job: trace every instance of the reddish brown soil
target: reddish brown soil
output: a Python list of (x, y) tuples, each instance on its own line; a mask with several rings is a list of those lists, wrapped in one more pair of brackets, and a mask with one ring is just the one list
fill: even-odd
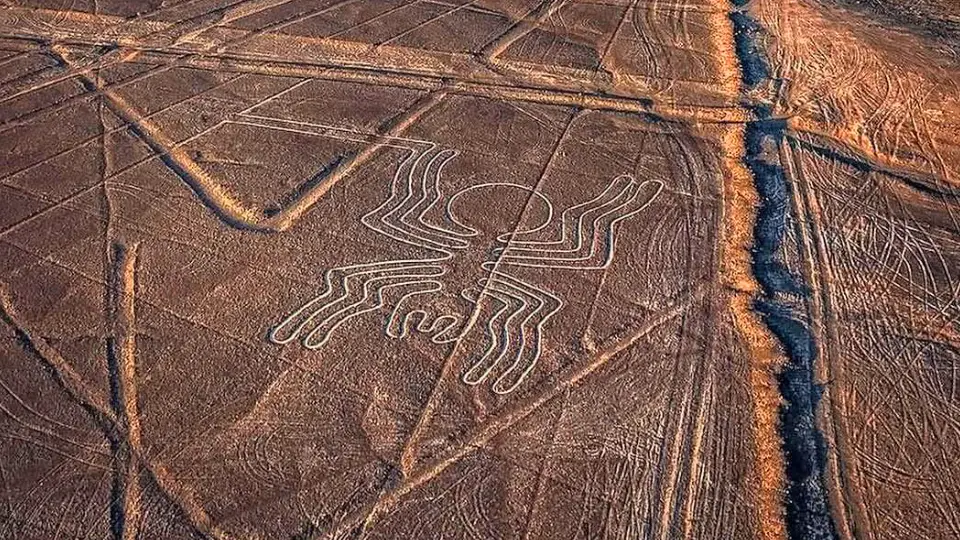
[[(345, 538), (617, 539), (946, 538), (960, 537), (956, 417), (960, 332), (955, 273), (960, 269), (958, 71), (949, 29), (958, 12), (945, 2), (924, 4), (918, 13), (945, 32), (920, 28), (896, 1), (856, 8), (810, 0), (758, 0), (743, 9), (721, 0), (647, 1), (91, 0), (19, 0), (0, 5), (0, 521), (0, 539)], [(824, 395), (805, 410), (785, 381), (801, 367), (808, 379), (802, 395)], [(801, 366), (796, 336), (805, 338), (814, 360)], [(791, 428), (805, 413), (812, 419), (800, 436)], [(803, 329), (786, 335), (780, 313)], [(902, 25), (870, 24), (901, 16)], [(767, 69), (752, 81), (756, 61)]]

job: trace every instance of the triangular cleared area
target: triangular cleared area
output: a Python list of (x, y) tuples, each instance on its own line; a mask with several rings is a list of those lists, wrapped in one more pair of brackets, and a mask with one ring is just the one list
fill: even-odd
[[(95, 147), (96, 138), (124, 136), (149, 149), (148, 153), (124, 164), (125, 168), (137, 166), (153, 156), (161, 160), (178, 175), (215, 214), (227, 223), (240, 228), (275, 230), (287, 228), (333, 184), (390, 139), (397, 120), (420, 96), (420, 92), (340, 83), (330, 84), (327, 97), (313, 94), (307, 103), (299, 97), (309, 80), (251, 73), (238, 73), (192, 68), (171, 64), (153, 67), (135, 74), (113, 73), (128, 60), (100, 59), (109, 66), (95, 71), (84, 69), (80, 59), (90, 55), (66, 50), (60, 56), (62, 63), (77, 73), (70, 81), (88, 91), (65, 108), (88, 117), (89, 133), (78, 134), (76, 143)], [(326, 120), (322, 111), (348, 97), (372, 91), (379, 102), (376, 107), (359, 107), (352, 116)], [(51, 156), (37, 155), (29, 167)], [(125, 153), (115, 154), (120, 162), (131, 156)], [(31, 145), (49, 150), (51, 146)]]

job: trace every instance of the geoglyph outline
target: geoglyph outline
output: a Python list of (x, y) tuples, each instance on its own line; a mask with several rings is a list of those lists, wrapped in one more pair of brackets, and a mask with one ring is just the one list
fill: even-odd
[[(482, 301), (494, 304), (494, 313), (481, 322), (489, 344), (460, 378), (463, 383), (473, 386), (484, 383), (505, 362), (511, 364), (498, 375), (490, 387), (495, 394), (508, 394), (517, 389), (535, 368), (541, 356), (544, 325), (565, 306), (563, 300), (550, 291), (510, 274), (508, 267), (577, 270), (600, 270), (608, 268), (614, 259), (617, 225), (645, 209), (658, 197), (664, 186), (658, 179), (639, 182), (627, 174), (616, 176), (598, 196), (565, 209), (559, 214), (560, 238), (549, 240), (522, 239), (539, 233), (554, 223), (557, 213), (550, 199), (535, 188), (508, 182), (487, 182), (464, 186), (446, 198), (442, 210), (448, 226), (431, 223), (427, 217), (445, 199), (440, 185), (444, 168), (460, 153), (425, 140), (368, 134), (342, 128), (244, 113), (226, 122), (365, 143), (400, 149), (407, 153), (394, 173), (389, 196), (359, 220), (364, 226), (396, 242), (435, 253), (431, 257), (367, 262), (330, 268), (324, 272), (324, 291), (305, 302), (269, 330), (268, 340), (280, 346), (299, 340), (305, 348), (315, 350), (326, 345), (339, 327), (356, 317), (390, 308), (383, 327), (387, 337), (401, 339), (414, 330), (428, 335), (434, 344), (458, 343), (478, 325), (477, 318), (448, 313), (431, 314), (422, 309), (405, 308), (412, 298), (447, 293), (443, 278), (449, 270), (443, 265), (471, 246), (470, 239), (481, 234), (458, 218), (452, 207), (459, 197), (470, 191), (492, 187), (509, 187), (523, 190), (543, 204), (547, 215), (536, 227), (497, 235), (493, 258), (479, 265), (487, 276), (458, 294), (478, 311)], [(395, 288), (404, 293), (392, 304), (384, 294)], [(652, 193), (643, 199), (640, 194), (652, 187)]]

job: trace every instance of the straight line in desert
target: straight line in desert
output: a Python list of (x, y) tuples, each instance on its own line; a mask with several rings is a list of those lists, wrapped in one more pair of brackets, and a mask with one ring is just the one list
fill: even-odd
[(212, 10), (181, 20), (172, 23), (162, 30), (153, 34), (159, 34), (175, 43), (183, 40), (187, 40), (222, 25), (289, 2), (291, 0), (233, 0), (227, 5), (216, 5)]
[[(40, 198), (43, 202), (52, 204), (17, 221), (0, 230), (0, 239), (23, 226), (53, 211), (63, 207), (70, 203), (91, 192), (102, 188), (107, 181), (121, 176), (159, 156), (155, 154), (149, 154), (115, 171), (104, 179), (92, 185), (80, 189), (53, 202), (44, 196)], [(33, 193), (27, 192), (11, 184), (12, 189), (22, 191), (29, 196), (37, 196)], [(80, 211), (75, 207), (74, 211)], [(200, 135), (207, 132), (203, 131)]]
[[(688, 518), (694, 498), (691, 494), (696, 487), (695, 471), (701, 466), (706, 394), (704, 386), (710, 384), (715, 362), (715, 343), (721, 319), (718, 315), (721, 309), (716, 280), (720, 270), (720, 242), (714, 242), (705, 261), (696, 263), (697, 258), (690, 247), (685, 255), (686, 267), (684, 273), (688, 280), (696, 271), (696, 267), (708, 262), (712, 272), (705, 327), (705, 349), (707, 353), (700, 363), (691, 364), (684, 369), (674, 370), (667, 409), (677, 413), (668, 416), (664, 431), (656, 488), (658, 493), (659, 521), (650, 520), (649, 537), (666, 540), (676, 536), (676, 530), (681, 526), (689, 528), (690, 522)], [(673, 139), (681, 149), (690, 179), (705, 178), (710, 176), (694, 156), (698, 150), (689, 146), (687, 138), (676, 135)], [(680, 341), (677, 356), (682, 359), (696, 353), (687, 352), (691, 342), (687, 336), (687, 317), (685, 313), (681, 324)], [(712, 226), (713, 230), (720, 230), (723, 216), (717, 215)], [(700, 202), (694, 198), (694, 210), (700, 210)], [(691, 219), (687, 216), (688, 227), (692, 230)]]
[[(194, 67), (211, 70), (236, 70), (267, 75), (305, 77), (336, 80), (347, 80), (389, 86), (401, 86), (416, 89), (436, 88), (447, 84), (451, 91), (499, 97), (512, 93), (527, 101), (573, 105), (626, 112), (651, 112), (655, 109), (652, 98), (585, 91), (579, 88), (547, 85), (534, 79), (511, 82), (494, 80), (473, 74), (457, 75), (430, 70), (424, 71), (405, 68), (401, 66), (378, 66), (357, 60), (348, 62), (299, 60), (293, 61), (261, 54), (222, 50), (249, 40), (251, 33), (218, 45), (216, 53), (209, 47), (198, 48), (191, 43), (176, 47), (159, 47), (137, 41), (119, 43), (123, 50), (138, 54), (138, 58), (165, 63), (164, 70), (176, 67)], [(689, 109), (698, 117), (724, 119), (723, 111), (737, 110), (728, 108), (693, 108), (677, 108), (679, 116)], [(101, 46), (107, 44), (95, 39), (70, 38), (60, 40), (61, 46)], [(71, 78), (78, 72), (86, 72), (115, 63), (110, 55), (111, 61), (77, 68), (69, 74), (57, 78), (56, 82)], [(323, 40), (328, 45), (348, 42), (334, 42)], [(670, 107), (665, 107), (664, 114), (671, 113)], [(32, 39), (21, 35), (18, 39)]]
[(347, 516), (335, 527), (322, 536), (322, 540), (332, 540), (344, 537), (359, 526), (366, 530), (411, 492), (436, 478), (461, 460), (480, 451), (495, 437), (529, 416), (551, 401), (576, 387), (602, 367), (658, 328), (683, 314), (704, 295), (703, 289), (697, 289), (686, 298), (652, 318), (647, 324), (601, 351), (584, 364), (568, 370), (551, 383), (544, 381), (548, 386), (541, 392), (523, 399), (510, 409), (473, 430), (467, 441), (429, 463), (418, 472), (407, 477), (395, 488), (382, 494), (380, 498)]
[(523, 17), (518, 20), (504, 33), (494, 39), (481, 48), (480, 54), (491, 62), (495, 62), (497, 57), (505, 51), (514, 43), (535, 29), (545, 20), (566, 4), (569, 0), (543, 0)]
[(862, 149), (849, 144), (830, 134), (790, 125), (787, 136), (791, 141), (791, 145), (797, 147), (797, 151), (811, 150), (828, 158), (851, 166), (857, 169), (880, 173), (897, 179), (918, 190), (944, 197), (960, 197), (960, 183), (945, 176), (908, 168), (898, 163), (892, 158), (881, 153), (868, 154)]
[(550, 441), (540, 461), (540, 465), (537, 474), (536, 487), (527, 514), (524, 526), (522, 540), (530, 540), (533, 532), (535, 520), (540, 514), (539, 510), (540, 502), (548, 481), (547, 469), (551, 463), (551, 459), (556, 443), (557, 433), (562, 427), (569, 395), (569, 389), (559, 397), (558, 409), (552, 425)]
[(628, 4), (624, 6), (624, 12), (610, 37), (604, 45), (602, 50), (599, 56), (599, 60), (595, 69), (595, 73), (598, 73), (603, 67), (606, 59), (609, 55), (618, 35), (627, 21), (630, 17), (640, 0), (631, 0)]
[[(150, 27), (147, 33), (135, 33), (130, 36), (120, 36), (115, 39), (97, 39), (91, 40), (73, 35), (57, 37), (56, 42), (60, 49), (59, 56), (65, 56), (63, 46), (73, 44), (87, 47), (94, 46), (106, 46), (115, 47), (88, 64), (80, 65), (73, 64), (64, 72), (39, 84), (20, 90), (9, 96), (0, 97), (0, 102), (94, 71), (126, 62), (144, 54), (147, 50), (127, 45), (145, 43), (145, 39), (164, 31), (170, 25), (165, 25), (160, 28)], [(240, 45), (257, 35), (252, 32), (235, 38), (212, 44), (200, 49), (189, 49), (182, 52), (172, 62), (168, 59), (161, 65), (147, 72), (154, 75), (182, 66), (197, 55), (213, 49), (221, 50), (231, 46)], [(216, 23), (195, 31), (200, 33), (284, 3), (288, 1), (266, 0), (262, 2), (255, 0), (244, 9), (238, 8), (222, 15)], [(14, 39), (33, 41), (40, 39), (45, 42), (53, 36), (33, 35), (14, 35)], [(129, 28), (132, 22), (148, 15), (144, 14), (130, 19), (117, 22), (108, 28), (118, 27)], [(358, 0), (344, 0), (327, 8), (309, 15), (311, 16)], [(36, 10), (18, 9), (15, 13), (47, 12), (47, 10)], [(287, 23), (270, 25), (266, 28), (273, 30), (284, 28)], [(169, 47), (157, 47), (153, 49), (174, 54)], [(185, 3), (180, 3), (170, 7), (181, 7)], [(152, 13), (156, 14), (165, 10), (161, 8)]]
[[(60, 52), (53, 52), (68, 69), (54, 77), (45, 80), (39, 84), (20, 90), (9, 96), (3, 96), (0, 102), (71, 79), (79, 75), (88, 74), (95, 70), (126, 62), (142, 53), (134, 49), (122, 49), (117, 47), (117, 39), (101, 40), (94, 44), (86, 44), (86, 46), (108, 46), (113, 48), (87, 64), (68, 63), (64, 62), (62, 48)], [(135, 23), (149, 15), (143, 14), (127, 19), (103, 15), (69, 11), (60, 11), (32, 8), (7, 8), (12, 12), (15, 21), (20, 16), (43, 15), (57, 17), (64, 14), (90, 22), (108, 23), (107, 30), (121, 27), (129, 29)], [(66, 32), (67, 36), (51, 36), (35, 33), (19, 34), (26, 29), (18, 27), (13, 39), (24, 39), (35, 42), (39, 40), (42, 45), (51, 42), (58, 43), (60, 47), (69, 42), (71, 37), (75, 37), (76, 32)], [(137, 38), (142, 39), (156, 34), (171, 26), (168, 24), (147, 26), (145, 33), (137, 34)], [(160, 72), (169, 69), (173, 66), (160, 66)], [(152, 13), (163, 12), (162, 7)]]
[[(610, 88), (564, 83), (564, 78), (547, 80), (531, 76), (524, 69), (507, 76), (470, 68), (469, 62), (477, 63), (474, 55), (451, 55), (468, 63), (455, 70), (441, 62), (433, 67), (414, 67), (395, 62), (389, 65), (378, 65), (367, 58), (372, 51), (379, 51), (376, 46), (328, 39), (283, 37), (298, 49), (312, 44), (311, 50), (317, 50), (318, 58), (289, 60), (273, 55), (241, 51), (236, 46), (259, 36), (259, 31), (244, 34), (233, 39), (208, 44), (182, 43), (175, 46), (160, 46), (132, 38), (115, 41), (75, 36), (63, 37), (57, 43), (75, 46), (108, 46), (135, 51), (141, 55), (181, 55), (163, 69), (175, 66), (190, 66), (218, 70), (242, 69), (265, 74), (285, 76), (303, 76), (341, 79), (345, 77), (356, 79), (358, 74), (380, 79), (401, 76), (418, 80), (411, 87), (434, 87), (447, 83), (454, 92), (524, 100), (536, 102), (574, 105), (601, 110), (614, 110), (626, 112), (652, 112), (680, 120), (695, 120), (701, 122), (734, 122), (749, 119), (741, 108), (730, 106), (709, 107), (656, 102), (653, 96), (616, 93)], [(13, 33), (8, 29), (7, 36), (23, 39), (46, 39), (50, 36), (25, 34), (19, 29)], [(394, 48), (401, 57), (407, 55), (402, 48)], [(318, 72), (332, 72), (329, 76), (319, 76)], [(396, 85), (396, 81), (390, 83), (380, 80), (380, 84)], [(110, 51), (106, 56), (116, 55), (117, 51)], [(271, 34), (276, 39), (282, 39), (277, 34)], [(158, 56), (156, 61), (165, 61)]]
[[(682, 481), (683, 506), (672, 511), (669, 521), (662, 521), (661, 538), (667, 538), (679, 528), (683, 527), (683, 538), (692, 538), (692, 528), (697, 519), (694, 515), (697, 501), (697, 489), (705, 480), (701, 474), (704, 469), (703, 454), (708, 411), (713, 412), (713, 406), (718, 335), (722, 326), (729, 321), (722, 316), (725, 303), (717, 280), (721, 273), (721, 242), (715, 240), (710, 251), (709, 263), (712, 269), (711, 288), (706, 297), (707, 331), (704, 345), (708, 351), (701, 364), (691, 367), (689, 378), (693, 383), (687, 391), (691, 402), (692, 418), (687, 421), (688, 440), (681, 444), (687, 449), (685, 469), (686, 478), (678, 477), (677, 482)], [(677, 141), (683, 148), (691, 177), (698, 178), (708, 174), (694, 157), (695, 149), (689, 148), (683, 138), (678, 137)], [(694, 271), (693, 247), (687, 252), (688, 276)], [(716, 214), (712, 227), (716, 230), (721, 230), (723, 225), (723, 212)], [(700, 209), (699, 201), (695, 200), (695, 209)], [(663, 505), (664, 516), (668, 506)], [(675, 499), (671, 506), (679, 504)]]
[[(41, 21), (46, 22), (50, 19), (73, 22), (79, 25), (103, 25), (96, 34), (106, 37), (111, 35), (117, 39), (142, 38), (159, 35), (168, 39), (184, 39), (211, 29), (219, 25), (288, 3), (292, 0), (233, 0), (227, 5), (215, 5), (211, 10), (176, 21), (167, 21), (157, 20), (158, 16), (166, 12), (187, 7), (192, 4), (199, 4), (207, 0), (187, 0), (178, 2), (163, 2), (155, 9), (136, 14), (128, 18), (100, 13), (91, 13), (68, 10), (56, 10), (41, 8), (27, 8), (13, 7), (9, 8), (15, 15), (28, 13), (41, 17)], [(81, 29), (62, 29), (66, 33), (83, 33)], [(180, 31), (175, 35), (162, 35), (172, 31)], [(196, 28), (190, 28), (191, 22)]]
[[(706, 122), (737, 121), (745, 118), (739, 110), (727, 108), (671, 108), (657, 105), (647, 98), (593, 93), (538, 85), (532, 81), (528, 84), (504, 84), (472, 78), (447, 77), (440, 74), (427, 74), (400, 69), (365, 66), (345, 66), (323, 63), (284, 61), (278, 58), (256, 58), (249, 55), (231, 52), (214, 55), (196, 56), (184, 61), (183, 65), (208, 70), (235, 71), (275, 76), (301, 77), (421, 90), (445, 88), (449, 93), (563, 106), (576, 106), (587, 109), (644, 114), (655, 113), (678, 119), (696, 118)], [(143, 58), (169, 53), (144, 49)]]
[[(126, 131), (128, 127), (124, 124), (113, 128), (104, 127), (102, 132), (88, 137), (79, 141), (72, 146), (22, 168), (15, 170), (0, 178), (0, 182), (4, 182), (42, 166), (112, 135)], [(220, 90), (247, 75), (237, 74), (212, 86), (201, 92), (185, 98), (179, 99), (145, 115), (145, 119), (159, 116), (173, 108), (182, 105), (191, 99)], [(29, 113), (31, 117), (35, 114), (45, 114), (58, 110), (63, 106), (79, 99), (94, 100), (99, 97), (95, 94), (80, 94), (55, 106)], [(13, 120), (14, 124), (0, 125), (0, 136), (14, 128), (25, 124), (30, 121), (22, 117)], [(141, 79), (140, 75), (109, 85), (110, 88), (121, 88)], [(110, 178), (116, 175), (111, 173)]]
[[(279, 76), (313, 77), (319, 79), (355, 81), (367, 84), (408, 87), (414, 89), (431, 88), (443, 85), (452, 93), (556, 105), (573, 106), (598, 110), (633, 113), (653, 113), (671, 120), (715, 123), (742, 122), (752, 118), (741, 108), (729, 106), (706, 106), (684, 105), (658, 102), (651, 96), (636, 95), (580, 89), (569, 85), (552, 85), (530, 78), (506, 81), (469, 73), (460, 75), (412, 70), (397, 66), (381, 67), (369, 64), (354, 64), (314, 61), (291, 61), (276, 57), (268, 57), (231, 51), (218, 54), (206, 54), (191, 58), (187, 63), (192, 66), (220, 70), (233, 70)], [(144, 53), (159, 52), (143, 49)]]
[(402, 38), (428, 25), (432, 24), (461, 10), (468, 10), (484, 0), (471, 0), (463, 4), (450, 6), (447, 11), (431, 17), (408, 28), (399, 33), (392, 36), (378, 43), (377, 47), (383, 46)]
[(19, 51), (1, 60), (0, 61), (0, 69), (10, 63), (18, 61), (28, 56), (34, 52), (32, 49)]
[[(660, 460), (657, 468), (661, 472), (656, 481), (659, 506), (659, 520), (651, 520), (651, 538), (671, 540), (675, 532), (677, 514), (684, 510), (676, 505), (681, 496), (690, 496), (681, 490), (693, 486), (692, 480), (681, 486), (684, 472), (689, 473), (700, 458), (699, 452), (701, 446), (695, 438), (703, 423), (702, 406), (704, 399), (702, 392), (704, 379), (712, 368), (710, 356), (703, 364), (691, 364), (685, 369), (675, 371), (667, 409), (675, 413), (668, 416), (665, 425)], [(680, 348), (678, 354), (681, 359), (687, 356), (685, 332), (687, 322), (685, 313), (680, 324), (681, 328)], [(685, 472), (684, 465), (686, 457), (690, 459)]]
[(87, 412), (112, 444), (128, 446), (133, 461), (138, 463), (169, 501), (179, 507), (193, 529), (206, 538), (219, 539), (230, 538), (214, 525), (212, 520), (196, 499), (191, 490), (179, 482), (166, 468), (163, 464), (147, 457), (138, 443), (138, 439), (131, 439), (122, 421), (114, 411), (112, 406), (98, 398), (91, 384), (83, 378), (61, 354), (43, 338), (31, 330), (14, 305), (12, 298), (5, 283), (0, 283), (0, 319), (10, 326), (34, 355), (49, 368), (53, 377), (75, 403)]
[[(822, 381), (844, 381), (843, 363), (836, 358), (839, 340), (829, 285), (834, 282), (831, 269), (826, 259), (826, 249), (819, 226), (820, 213), (812, 187), (805, 177), (796, 156), (798, 141), (787, 139), (781, 147), (780, 154), (785, 173), (796, 188), (791, 190), (793, 207), (800, 231), (799, 247), (801, 251), (805, 281), (811, 288), (810, 301), (811, 329), (820, 347), (817, 377)], [(826, 384), (816, 419), (829, 447), (838, 449), (826, 454), (825, 480), (828, 484), (827, 494), (838, 535), (844, 540), (851, 540), (857, 537), (854, 531), (866, 538), (872, 537), (868, 519), (864, 519), (862, 502), (856, 491), (848, 488), (859, 474), (856, 453), (850, 448), (845, 434), (850, 432), (846, 427), (847, 412), (842, 392), (832, 392), (835, 386)], [(841, 465), (839, 456), (849, 456)]]
[(134, 448), (142, 448), (136, 372), (136, 350), (135, 277), (139, 245), (114, 244), (111, 248), (112, 274), (108, 290), (110, 302), (110, 317), (114, 333), (108, 340), (108, 358), (113, 407), (119, 427), (126, 435), (126, 440), (114, 442), (116, 456), (115, 469), (115, 513), (117, 526), (121, 529), (118, 540), (133, 540), (137, 538), (142, 517), (140, 475), (138, 463), (132, 452)]
[[(695, 513), (698, 500), (696, 488), (698, 480), (701, 484), (709, 481), (705, 479), (709, 473), (703, 463), (703, 443), (706, 438), (706, 421), (707, 411), (717, 412), (713, 405), (716, 399), (715, 381), (711, 378), (706, 381), (706, 386), (698, 388), (697, 410), (695, 416), (692, 438), (689, 451), (691, 458), (688, 468), (688, 477), (686, 486), (684, 506), (679, 513), (684, 538), (694, 538), (694, 527), (698, 520)], [(716, 343), (716, 337), (711, 337), (711, 343)], [(670, 531), (664, 530), (662, 534), (666, 536)], [(715, 351), (715, 344), (710, 350)], [(716, 330), (711, 335), (716, 336)], [(711, 355), (715, 355), (713, 351)]]
[[(325, 195), (327, 191), (351, 172), (370, 159), (381, 146), (383, 142), (372, 142), (351, 158), (344, 162), (322, 182), (306, 190), (295, 198), (292, 203), (273, 216), (267, 217), (246, 207), (197, 164), (181, 144), (169, 139), (160, 128), (139, 112), (120, 95), (112, 89), (101, 85), (88, 75), (82, 74), (81, 78), (91, 90), (101, 95), (112, 112), (129, 124), (133, 130), (160, 158), (190, 186), (207, 207), (223, 221), (237, 228), (266, 232), (280, 232), (292, 226), (298, 218)], [(402, 133), (447, 96), (444, 91), (430, 93), (422, 97), (398, 116), (382, 125), (378, 130), (378, 136), (395, 136)]]
[[(150, 43), (150, 38), (182, 22), (148, 26), (144, 32), (135, 32), (113, 36), (109, 31), (114, 28), (130, 29), (135, 22), (164, 11), (164, 7), (150, 13), (139, 15), (131, 19), (120, 20), (114, 17), (75, 12), (68, 12), (90, 22), (104, 20), (111, 23), (106, 30), (88, 33), (98, 37), (91, 39), (83, 32), (65, 32), (61, 35), (45, 35), (38, 33), (21, 34), (25, 29), (18, 27), (11, 37), (15, 39), (46, 42), (52, 41), (60, 45), (105, 46), (113, 48), (87, 66), (77, 66), (66, 72), (3, 99), (7, 99), (72, 78), (77, 75), (125, 62), (147, 50), (135, 46)], [(221, 51), (229, 47), (239, 45), (263, 33), (277, 30), (299, 21), (354, 2), (359, 0), (343, 0), (337, 3), (293, 20), (283, 20), (260, 29), (222, 42), (215, 42), (199, 49), (189, 48), (177, 53), (172, 44), (154, 44), (152, 50), (181, 55), (177, 59), (160, 67), (160, 72), (178, 67), (194, 56), (214, 49)], [(251, 0), (248, 5), (226, 11), (212, 24), (194, 29), (178, 40), (208, 31), (234, 21), (289, 2), (289, 0)], [(45, 14), (49, 17), (52, 10), (23, 8), (9, 8), (15, 15)], [(196, 1), (188, 1), (174, 4), (169, 8), (179, 8)]]
[[(415, 455), (421, 434), (432, 418), (437, 404), (436, 402), (443, 388), (444, 382), (448, 380), (455, 364), (455, 360), (462, 340), (458, 339), (447, 356), (431, 392), (424, 406), (418, 419), (404, 445), (400, 457), (400, 469), (406, 475), (410, 474), (415, 464)], [(544, 164), (537, 181), (523, 209), (518, 216), (514, 231), (510, 236), (506, 248), (499, 254), (494, 262), (488, 278), (492, 278), (501, 260), (506, 254), (511, 242), (519, 229), (533, 199), (535, 194), (549, 171), (550, 167), (575, 120), (582, 111), (578, 110), (572, 110), (566, 122), (564, 128), (554, 144), (549, 157)], [(482, 308), (482, 302), (479, 301), (487, 292), (493, 279), (488, 279), (478, 297), (478, 301), (471, 314), (466, 324), (468, 328), (475, 324)]]
[[(741, 121), (748, 116), (743, 109), (732, 105), (710, 106), (689, 105), (658, 101), (656, 95), (620, 91), (608, 86), (586, 85), (560, 75), (549, 78), (540, 77), (535, 72), (542, 65), (528, 64), (529, 69), (514, 69), (509, 76), (476, 68), (481, 67), (467, 63), (454, 69), (449, 67), (414, 67), (400, 63), (374, 63), (366, 57), (374, 47), (350, 42), (310, 38), (309, 45), (315, 46), (307, 50), (316, 51), (315, 57), (292, 60), (277, 55), (246, 52), (234, 49), (191, 57), (192, 62), (202, 63), (212, 69), (254, 69), (258, 70), (269, 69), (268, 74), (292, 74), (299, 76), (321, 69), (329, 71), (331, 77), (342, 77), (347, 72), (383, 77), (402, 76), (424, 80), (415, 85), (446, 83), (453, 88), (502, 89), (517, 89), (530, 96), (540, 93), (547, 97), (527, 99), (548, 103), (566, 95), (570, 106), (573, 98), (591, 108), (607, 108), (629, 112), (653, 112), (678, 119), (693, 119), (706, 122), (724, 122)], [(137, 50), (162, 54), (176, 52), (187, 54), (190, 50), (169, 51), (141, 45), (130, 45)], [(716, 91), (711, 85), (688, 81), (706, 91)], [(662, 80), (638, 74), (634, 78), (656, 82)], [(523, 62), (511, 61), (511, 66), (522, 66)], [(474, 60), (472, 55), (463, 60)]]
[(271, 230), (282, 231), (291, 227), (299, 217), (320, 200), (333, 186), (371, 158), (385, 143), (387, 138), (400, 136), (429, 111), (442, 102), (449, 94), (444, 90), (429, 92), (420, 98), (399, 115), (383, 124), (376, 130), (379, 140), (364, 146), (362, 150), (342, 163), (318, 185), (308, 190), (288, 207), (265, 223)]
[(195, 4), (202, 4), (201, 9), (208, 9), (199, 13), (190, 15), (178, 20), (168, 22), (162, 30), (151, 32), (152, 36), (159, 36), (162, 40), (176, 42), (183, 36), (192, 32), (200, 33), (213, 28), (220, 24), (224, 14), (228, 13), (230, 9), (247, 0), (200, 0)]

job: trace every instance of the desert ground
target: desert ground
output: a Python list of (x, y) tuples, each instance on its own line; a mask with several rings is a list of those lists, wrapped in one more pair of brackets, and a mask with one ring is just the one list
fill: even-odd
[(2, 0), (0, 21), (0, 539), (473, 539), (660, 539), (863, 540), (960, 538), (960, 192), (960, 5), (946, 0)]

